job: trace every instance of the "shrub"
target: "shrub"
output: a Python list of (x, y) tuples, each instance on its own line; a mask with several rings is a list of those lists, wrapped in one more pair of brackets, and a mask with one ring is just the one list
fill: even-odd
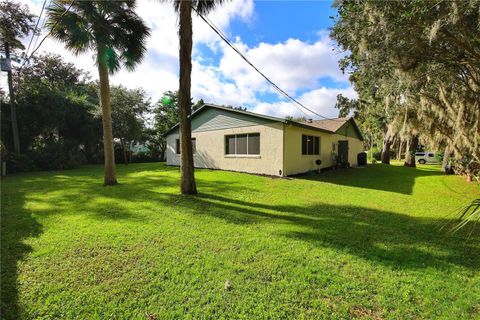
[(381, 149), (377, 147), (374, 147), (367, 151), (367, 157), (369, 160), (371, 156), (372, 158), (372, 163), (374, 159), (375, 160), (380, 161), (381, 159), (381, 155), (382, 151)]
[(136, 163), (149, 162), (154, 162), (159, 161), (159, 158), (157, 154), (156, 153), (146, 152), (145, 153), (141, 152), (143, 153), (138, 153), (134, 155), (132, 155), (132, 162)]
[(7, 152), (3, 160), (6, 162), (6, 171), (8, 174), (15, 173), (31, 171), (38, 169), (35, 164), (32, 160), (28, 155), (22, 154), (18, 155), (12, 152)]
[(35, 147), (27, 155), (35, 164), (36, 167), (42, 170), (58, 170), (75, 168), (87, 162), (84, 154), (79, 149), (75, 143), (70, 143), (61, 139), (50, 138), (48, 139), (42, 139), (36, 142)]

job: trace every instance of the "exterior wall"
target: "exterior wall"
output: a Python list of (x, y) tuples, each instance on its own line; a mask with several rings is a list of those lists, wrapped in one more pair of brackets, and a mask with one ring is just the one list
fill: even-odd
[[(196, 152), (194, 155), (194, 163), (196, 168), (208, 168), (237, 171), (251, 173), (273, 175), (280, 175), (279, 171), (284, 171), (283, 166), (283, 124), (273, 122), (260, 125), (240, 126), (242, 127), (217, 129), (205, 131), (199, 130), (199, 120), (192, 133), (192, 138), (196, 138)], [(225, 155), (225, 135), (240, 134), (242, 133), (260, 133), (260, 155)], [(168, 165), (180, 165), (180, 155), (176, 155), (176, 139), (179, 139), (178, 129), (167, 136), (167, 148), (166, 153)], [(235, 121), (229, 117), (230, 122)], [(192, 121), (193, 128), (194, 122), (197, 118)], [(211, 128), (211, 124), (206, 127)]]
[[(347, 137), (337, 134), (333, 134), (325, 132), (293, 126), (287, 126), (285, 130), (285, 175), (293, 175), (303, 173), (314, 170), (318, 168), (314, 161), (318, 159), (322, 161), (320, 168), (332, 167), (335, 163), (335, 156), (337, 152), (339, 140), (349, 140), (348, 158), (351, 165), (357, 165), (357, 154), (363, 151), (363, 142), (357, 138), (347, 135)], [(302, 134), (306, 134), (320, 137), (320, 155), (302, 155)], [(333, 145), (335, 145), (335, 151), (333, 151)]]
[[(198, 114), (193, 117), (191, 122), (192, 132), (198, 132), (209, 131), (233, 128), (254, 126), (257, 125), (272, 123), (272, 121), (265, 119), (229, 111), (218, 109), (208, 108), (203, 110)], [(179, 133), (179, 129), (177, 128), (170, 133)]]

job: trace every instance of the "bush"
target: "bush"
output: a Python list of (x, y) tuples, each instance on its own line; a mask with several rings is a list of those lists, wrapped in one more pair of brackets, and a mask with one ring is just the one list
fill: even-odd
[(22, 154), (18, 155), (12, 152), (7, 152), (5, 156), (2, 160), (6, 162), (6, 171), (8, 174), (15, 173), (31, 171), (38, 169), (34, 163), (28, 155)]
[(29, 150), (22, 154), (18, 155), (12, 152), (6, 152), (4, 159), (6, 162), (6, 170), (8, 174), (39, 170), (59, 170), (75, 168), (87, 162), (85, 155), (81, 152), (76, 144), (67, 142), (61, 139), (51, 138), (38, 138), (34, 143), (31, 150)]
[(151, 162), (155, 162), (160, 161), (158, 155), (155, 153), (145, 152), (147, 153), (138, 153), (134, 155), (132, 155), (132, 162), (135, 163)]
[(35, 164), (38, 169), (45, 170), (58, 170), (75, 168), (87, 162), (85, 156), (78, 148), (75, 143), (70, 144), (68, 141), (52, 139), (43, 139), (37, 142), (35, 148), (30, 152), (27, 155)]
[(461, 159), (453, 161), (453, 167), (456, 174), (460, 175), (464, 175), (480, 182), (480, 163), (476, 162), (471, 155), (468, 155)]
[[(147, 152), (141, 152), (133, 153), (129, 151), (130, 154), (127, 153), (127, 158), (129, 159), (129, 163), (136, 163), (155, 162), (160, 161), (159, 153), (148, 150)], [(119, 144), (116, 144), (114, 149), (115, 153), (115, 162), (118, 164), (123, 164), (125, 163), (123, 150)]]
[(381, 155), (382, 151), (381, 149), (377, 147), (374, 147), (367, 151), (367, 157), (369, 160), (371, 155), (373, 160), (381, 161)]

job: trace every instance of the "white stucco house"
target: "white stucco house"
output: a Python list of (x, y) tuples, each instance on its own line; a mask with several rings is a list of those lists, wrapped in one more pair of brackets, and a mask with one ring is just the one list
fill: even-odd
[[(321, 160), (321, 168), (333, 167), (337, 162), (348, 163), (352, 166), (357, 165), (357, 155), (363, 152), (364, 146), (362, 135), (353, 118), (343, 118), (298, 122), (210, 104), (206, 104), (191, 114), (192, 132), (192, 139), (194, 150), (194, 163), (196, 168), (208, 168), (278, 176), (289, 176), (303, 173), (317, 169), (316, 159)], [(167, 148), (166, 153), (167, 165), (180, 166), (179, 124), (167, 131)]]

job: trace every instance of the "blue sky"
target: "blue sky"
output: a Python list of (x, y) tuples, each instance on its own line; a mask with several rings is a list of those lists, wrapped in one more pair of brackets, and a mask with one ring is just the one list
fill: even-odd
[(236, 34), (240, 35), (245, 43), (252, 46), (260, 42), (268, 42), (272, 43), (285, 41), (291, 38), (295, 38), (309, 42), (318, 40), (318, 30), (326, 30), (332, 26), (332, 21), (329, 17), (334, 15), (336, 11), (332, 6), (332, 1), (257, 1), (255, 4), (255, 12), (252, 20), (249, 24), (236, 20), (231, 24), (231, 34)]
[[(340, 93), (350, 97), (357, 96), (348, 81), (338, 68), (338, 59), (342, 57), (328, 35), (332, 22), (330, 16), (336, 15), (330, 1), (270, 1), (232, 0), (219, 7), (208, 16), (258, 68), (283, 89), (310, 108), (323, 115), (330, 117), (338, 116), (334, 107), (336, 95)], [(230, 48), (198, 17), (193, 17), (194, 37), (192, 84), (193, 99), (202, 99), (211, 103), (243, 106), (255, 112), (279, 116), (305, 116), (317, 118), (311, 114), (300, 112), (284, 99)], [(157, 1), (139, 0), (137, 12), (153, 30), (148, 43), (148, 52), (143, 62), (132, 72), (123, 70), (111, 77), (111, 83), (144, 88), (154, 100), (161, 98), (164, 91), (178, 89), (178, 56), (177, 17), (171, 6)], [(40, 51), (58, 53), (65, 59), (92, 73), (93, 78), (97, 77), (92, 53), (76, 57), (53, 40), (48, 38)], [(39, 13), (43, 0), (23, 0), (35, 14)]]

